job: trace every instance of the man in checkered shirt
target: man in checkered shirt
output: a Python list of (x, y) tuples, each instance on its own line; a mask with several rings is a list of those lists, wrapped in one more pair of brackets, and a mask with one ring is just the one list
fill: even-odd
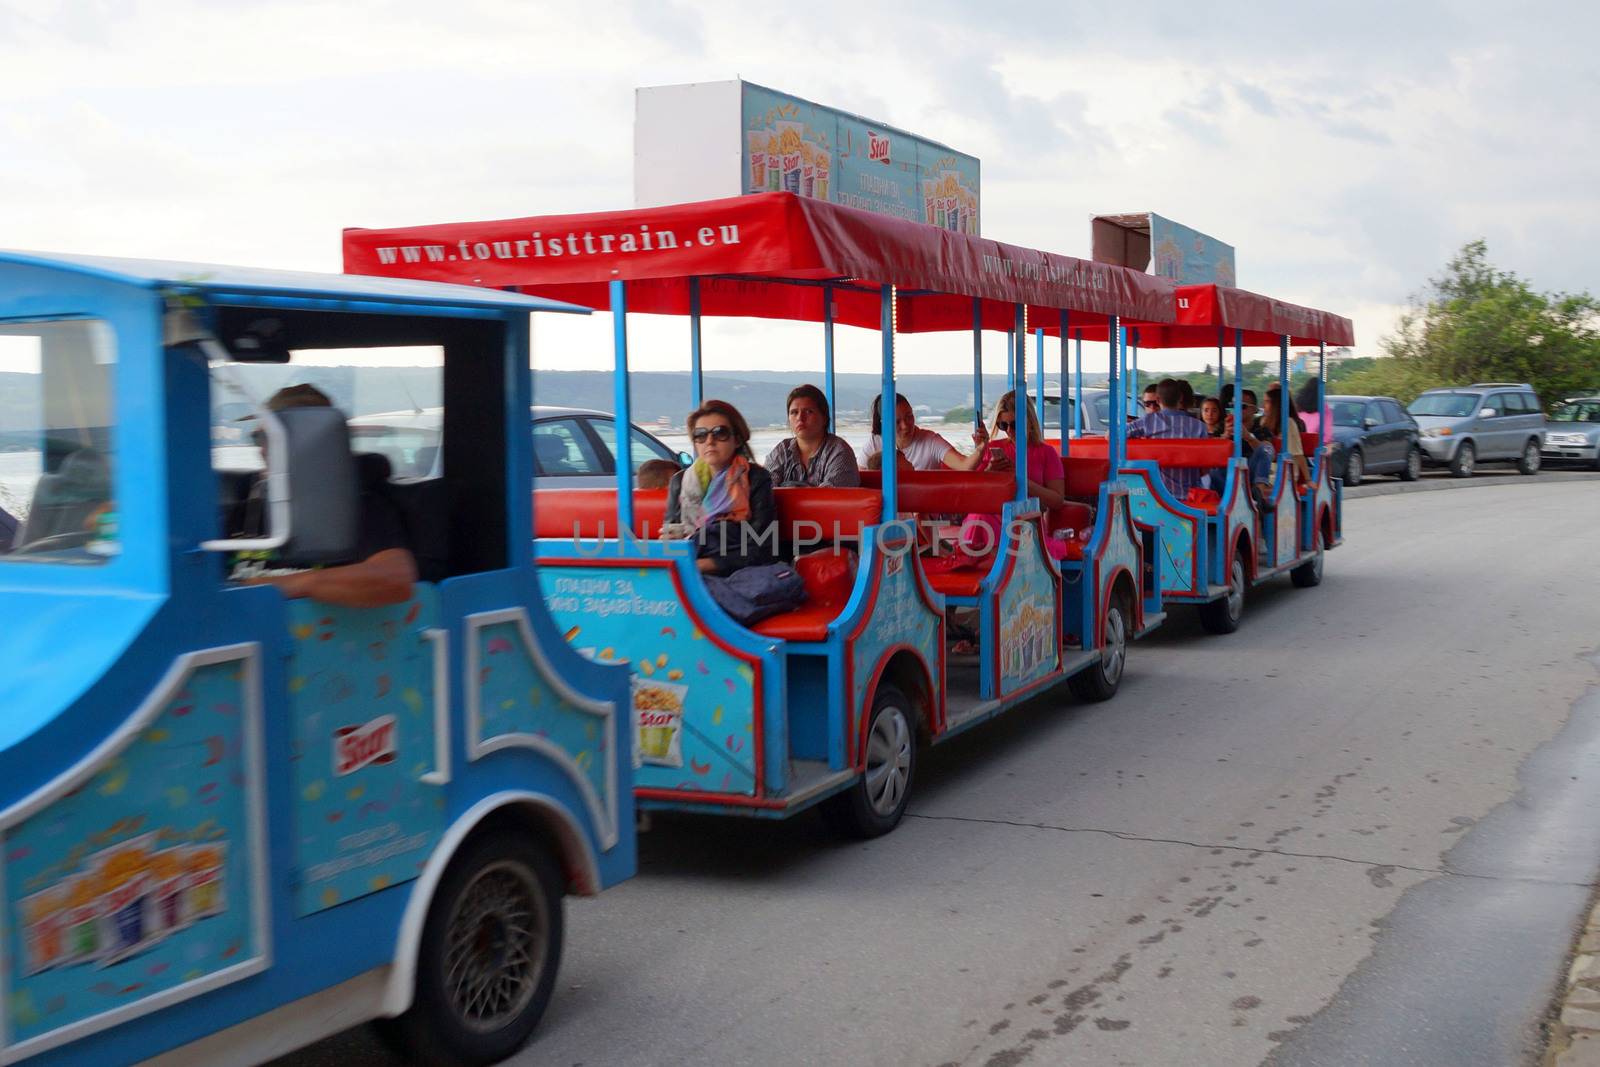
[[(1172, 378), (1165, 378), (1156, 385), (1157, 408), (1149, 411), (1130, 425), (1127, 432), (1128, 438), (1172, 438), (1195, 439), (1208, 437), (1204, 422), (1181, 409), (1184, 390), (1181, 382)], [(1162, 479), (1173, 496), (1179, 501), (1185, 500), (1191, 488), (1200, 487), (1207, 472), (1199, 468), (1163, 468), (1160, 472)]]

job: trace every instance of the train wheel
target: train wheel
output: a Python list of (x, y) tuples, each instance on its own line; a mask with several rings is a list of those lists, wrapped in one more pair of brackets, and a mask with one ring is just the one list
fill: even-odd
[(1199, 606), (1199, 617), (1202, 624), (1208, 631), (1218, 634), (1228, 634), (1236, 631), (1242, 619), (1245, 604), (1246, 570), (1244, 553), (1242, 548), (1234, 557), (1230, 570), (1228, 592), (1223, 598)]
[(1312, 557), (1289, 572), (1293, 585), (1299, 588), (1310, 588), (1319, 585), (1323, 576), (1325, 550), (1320, 532), (1316, 535), (1316, 549)]
[(866, 746), (866, 771), (849, 789), (823, 802), (823, 816), (836, 831), (846, 836), (864, 839), (880, 836), (892, 830), (902, 819), (913, 783), (917, 759), (917, 748), (910, 700), (894, 685), (881, 684), (876, 692)]
[(1069, 688), (1078, 699), (1088, 702), (1097, 702), (1110, 699), (1116, 693), (1125, 669), (1128, 643), (1133, 624), (1132, 606), (1126, 591), (1120, 590), (1112, 595), (1106, 608), (1103, 623), (1104, 640), (1099, 661), (1076, 674), (1069, 681)]
[(504, 1061), (528, 1040), (551, 998), (562, 946), (563, 924), (560, 869), (551, 853), (523, 833), (504, 831), (479, 835), (464, 846), (442, 878), (430, 906), (419, 949), (413, 1005), (403, 1016), (383, 1023), (385, 1041), (419, 1063), (476, 1066)]

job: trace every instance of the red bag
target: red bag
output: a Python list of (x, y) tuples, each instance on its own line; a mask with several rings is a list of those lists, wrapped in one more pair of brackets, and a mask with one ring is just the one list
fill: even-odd
[(1215, 509), (1220, 503), (1220, 494), (1213, 490), (1197, 486), (1189, 489), (1185, 502), (1189, 506), (1204, 510)]
[(848, 599), (854, 584), (854, 561), (851, 553), (828, 549), (823, 549), (797, 557), (793, 566), (803, 581), (808, 601), (818, 604), (842, 606)]

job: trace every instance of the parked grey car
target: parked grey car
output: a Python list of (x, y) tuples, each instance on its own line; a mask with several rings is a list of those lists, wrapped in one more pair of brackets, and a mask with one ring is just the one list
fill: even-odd
[(1543, 463), (1555, 465), (1578, 465), (1600, 470), (1600, 396), (1572, 397), (1555, 405), (1548, 418), (1542, 453)]
[[(1107, 431), (1110, 404), (1109, 394), (1105, 389), (1087, 388), (1083, 390), (1084, 421), (1083, 428), (1085, 433), (1104, 435)], [(1051, 436), (1060, 424), (1061, 412), (1061, 399), (1058, 394), (1047, 391), (1045, 395), (1045, 433)], [(1076, 396), (1069, 395), (1066, 411), (1066, 423), (1069, 428), (1075, 426)], [(1143, 413), (1135, 410), (1135, 415)]]
[(1367, 474), (1391, 473), (1406, 481), (1416, 481), (1424, 464), (1417, 422), (1393, 398), (1361, 395), (1333, 395), (1325, 397), (1333, 421), (1331, 470), (1341, 477), (1347, 487), (1359, 486)]
[[(535, 467), (535, 488), (573, 488), (614, 487), (616, 483), (616, 422), (610, 413), (577, 408), (536, 405), (531, 408)], [(349, 420), (353, 446), (359, 451), (383, 453), (389, 460), (396, 479), (436, 477), (439, 473), (440, 410), (436, 408), (358, 416)], [(630, 457), (634, 471), (647, 460), (664, 459), (680, 465), (688, 460), (639, 427), (631, 427)]]
[(1540, 468), (1545, 421), (1541, 405), (1531, 386), (1525, 383), (1488, 382), (1459, 387), (1428, 390), (1417, 397), (1407, 409), (1420, 428), (1424, 461), (1430, 466), (1446, 466), (1455, 477), (1470, 477), (1483, 462), (1512, 462), (1522, 474), (1536, 474)]

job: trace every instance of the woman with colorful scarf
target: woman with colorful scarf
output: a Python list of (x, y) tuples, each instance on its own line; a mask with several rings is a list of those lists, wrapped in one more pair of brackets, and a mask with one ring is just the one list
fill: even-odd
[(771, 476), (754, 462), (749, 446), (750, 433), (745, 419), (729, 402), (710, 399), (688, 416), (687, 425), (697, 459), (673, 478), (669, 485), (663, 539), (693, 539), (697, 544), (698, 568), (704, 572), (724, 575), (748, 566), (771, 563), (776, 559), (775, 508)]

